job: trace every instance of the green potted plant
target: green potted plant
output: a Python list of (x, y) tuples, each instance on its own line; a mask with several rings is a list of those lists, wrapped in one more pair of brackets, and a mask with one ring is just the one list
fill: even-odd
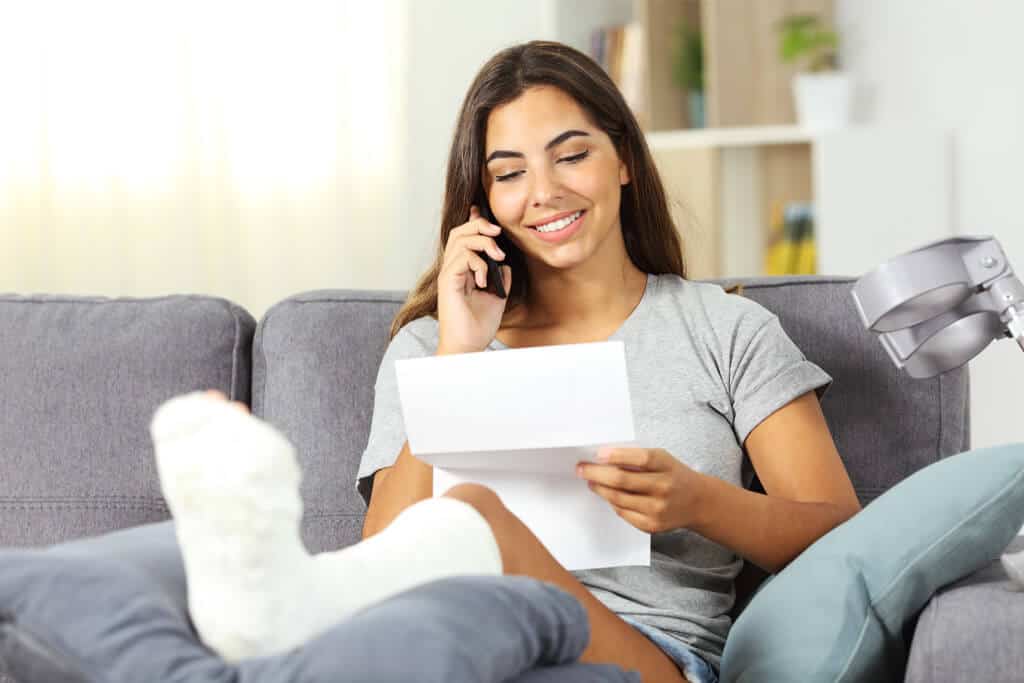
[(817, 15), (805, 14), (786, 15), (778, 24), (780, 56), (784, 63), (797, 64), (800, 70), (794, 77), (793, 85), (798, 122), (802, 126), (816, 131), (841, 127), (849, 124), (852, 87), (852, 79), (838, 67), (838, 55), (839, 37), (835, 30), (827, 26)]
[(672, 73), (674, 82), (685, 94), (690, 125), (694, 128), (703, 128), (705, 123), (703, 45), (701, 32), (684, 20), (678, 26), (676, 32), (676, 42)]

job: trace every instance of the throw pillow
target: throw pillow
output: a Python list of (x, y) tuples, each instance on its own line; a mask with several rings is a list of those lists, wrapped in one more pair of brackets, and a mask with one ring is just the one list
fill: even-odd
[(474, 681), (638, 683), (638, 675), (613, 666), (576, 662), (590, 637), (584, 609), (572, 596), (548, 584), (525, 577), (456, 577), (428, 583), (367, 607), (291, 652), (229, 664), (200, 643), (187, 617), (186, 580), (171, 521), (137, 527), (42, 549), (0, 549), (0, 657), (17, 680), (26, 682), (87, 683), (98, 681), (188, 681), (192, 683), (332, 683), (343, 680), (374, 681)]
[(837, 682), (903, 680), (914, 620), (936, 589), (980, 569), (997, 558), (1024, 525), (1024, 443), (963, 452), (928, 466), (894, 486), (845, 523), (826, 534), (762, 586), (735, 623), (727, 639), (722, 657), (721, 676), (722, 682)]

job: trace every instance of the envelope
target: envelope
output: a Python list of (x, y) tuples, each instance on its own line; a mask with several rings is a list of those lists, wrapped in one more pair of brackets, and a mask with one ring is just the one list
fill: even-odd
[(610, 341), (513, 349), (400, 360), (395, 365), (405, 429), (412, 455), (433, 466), (434, 496), (463, 481), (489, 486), (565, 568), (573, 570), (632, 565), (650, 566), (650, 535), (628, 524), (574, 472), (578, 461), (592, 461), (601, 445), (636, 446), (623, 341)]

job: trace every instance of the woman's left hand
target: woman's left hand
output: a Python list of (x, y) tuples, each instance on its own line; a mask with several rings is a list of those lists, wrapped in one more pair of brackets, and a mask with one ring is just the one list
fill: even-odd
[(600, 462), (580, 462), (577, 467), (577, 475), (588, 481), (588, 487), (610, 503), (618, 515), (640, 530), (653, 533), (687, 527), (693, 522), (697, 509), (697, 502), (702, 486), (701, 475), (663, 449), (612, 447), (600, 447), (596, 459)]

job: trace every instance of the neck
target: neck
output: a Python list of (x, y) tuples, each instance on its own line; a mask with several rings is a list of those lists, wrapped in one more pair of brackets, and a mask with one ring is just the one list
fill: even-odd
[(544, 268), (530, 273), (530, 296), (525, 308), (531, 326), (573, 328), (600, 327), (606, 320), (618, 321), (627, 317), (638, 304), (646, 288), (647, 274), (640, 270), (624, 255), (623, 261), (610, 268), (604, 264), (585, 264), (577, 268), (566, 270)]

